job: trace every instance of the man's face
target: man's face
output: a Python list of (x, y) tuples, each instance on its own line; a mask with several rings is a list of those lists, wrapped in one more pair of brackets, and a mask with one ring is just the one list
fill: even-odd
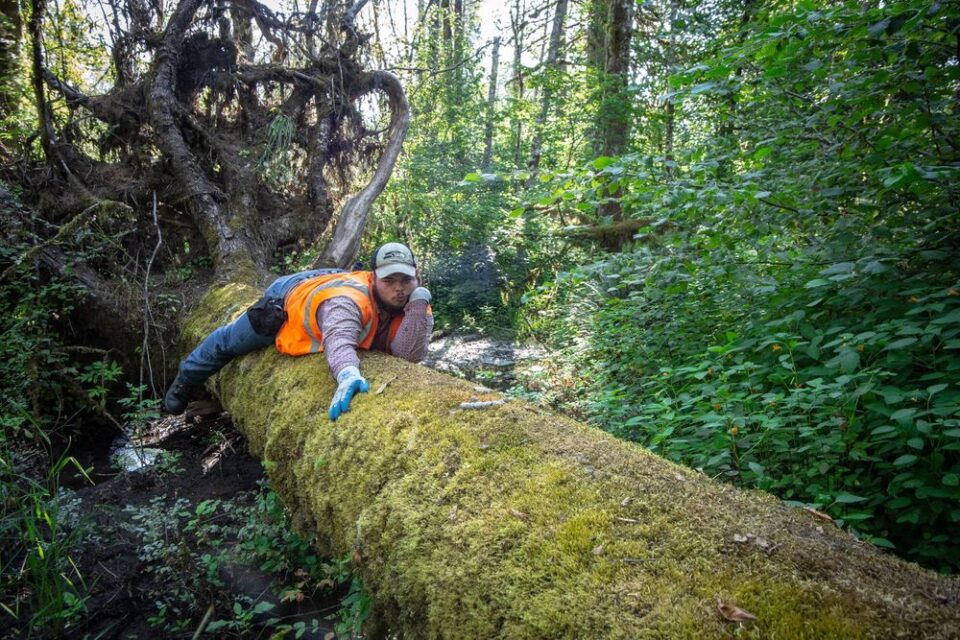
[(420, 285), (416, 277), (400, 273), (395, 273), (382, 278), (375, 278), (375, 288), (380, 302), (391, 311), (402, 311), (413, 291)]

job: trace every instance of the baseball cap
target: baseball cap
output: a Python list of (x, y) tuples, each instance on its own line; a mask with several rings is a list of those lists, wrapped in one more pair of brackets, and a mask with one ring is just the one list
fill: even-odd
[(377, 278), (384, 278), (392, 274), (399, 273), (411, 276), (416, 276), (416, 261), (410, 249), (401, 243), (391, 242), (381, 246), (374, 254), (374, 267)]

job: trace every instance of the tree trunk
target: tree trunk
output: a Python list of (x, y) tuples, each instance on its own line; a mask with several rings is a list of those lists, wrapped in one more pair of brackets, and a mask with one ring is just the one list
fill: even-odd
[(5, 121), (9, 118), (16, 107), (15, 94), (10, 85), (14, 80), (19, 67), (19, 45), (22, 34), (22, 24), (17, 0), (0, 0), (0, 119)]
[[(630, 115), (631, 99), (627, 91), (630, 60), (630, 45), (632, 34), (632, 2), (628, 0), (594, 0), (592, 7), (590, 41), (591, 56), (597, 78), (598, 110), (595, 123), (594, 146), (595, 156), (619, 156), (623, 153), (629, 135), (631, 119)], [(598, 216), (616, 222), (623, 219), (623, 213), (619, 202), (622, 192), (619, 188), (609, 195), (609, 200), (599, 207)], [(605, 248), (617, 251), (625, 240), (621, 239), (616, 243)]]
[(562, 65), (558, 65), (559, 51), (563, 45), (563, 32), (567, 9), (567, 0), (557, 0), (546, 59), (544, 65), (544, 82), (541, 97), (541, 107), (535, 124), (528, 167), (529, 174), (526, 185), (529, 189), (535, 182), (541, 159), (544, 130), (553, 97), (553, 86), (557, 79), (554, 74), (562, 69)]
[[(675, 107), (672, 97), (665, 98), (665, 126), (664, 157), (667, 177), (672, 177), (673, 173), (672, 166), (674, 158)], [(671, 0), (670, 4), (668, 49), (666, 53), (667, 74), (673, 73), (676, 63), (676, 43), (677, 19), (679, 8), (678, 0)]]
[[(336, 557), (351, 555), (373, 602), (378, 634), (409, 638), (726, 638), (740, 633), (767, 638), (954, 638), (960, 625), (960, 592), (956, 579), (937, 575), (859, 542), (827, 521), (761, 493), (742, 491), (660, 458), (638, 446), (516, 400), (470, 410), (461, 404), (478, 400), (473, 384), (382, 354), (366, 352), (361, 356), (370, 387), (335, 424), (326, 420), (326, 402), (335, 389), (322, 357), (289, 358), (269, 348), (235, 361), (208, 383), (246, 435), (252, 451), (269, 463), (272, 485), (291, 509), (301, 531), (317, 534), (321, 551)], [(260, 290), (237, 283), (212, 290), (186, 322), (186, 335), (193, 343), (256, 300)], [(736, 606), (757, 617), (754, 623), (738, 623)]]
[[(522, 55), (525, 39), (525, 20), (524, 11), (525, 7), (522, 0), (515, 0), (510, 13), (513, 48), (514, 53), (512, 67), (513, 77), (511, 82), (513, 98), (518, 103), (524, 99), (524, 79), (522, 63)], [(513, 164), (518, 167), (521, 161), (523, 125), (522, 119), (516, 115), (515, 107), (512, 125), (513, 137)]]
[(487, 112), (484, 133), (485, 142), (484, 151), (481, 167), (486, 173), (490, 170), (492, 159), (493, 147), (494, 122), (496, 115), (497, 86), (499, 63), (499, 54), (501, 38), (497, 36), (493, 41), (493, 46), (491, 66), (491, 72), (488, 89), (487, 104)]

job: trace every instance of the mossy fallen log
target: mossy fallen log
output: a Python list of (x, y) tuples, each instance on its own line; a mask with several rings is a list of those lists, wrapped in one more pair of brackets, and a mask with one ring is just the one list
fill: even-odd
[[(737, 490), (574, 421), (517, 401), (472, 411), (459, 408), (464, 401), (491, 399), (463, 381), (380, 354), (364, 354), (363, 368), (372, 390), (354, 400), (352, 410), (334, 424), (325, 417), (333, 387), (323, 357), (288, 358), (269, 348), (234, 362), (210, 383), (247, 437), (252, 451), (269, 462), (271, 481), (293, 512), (299, 527), (317, 533), (324, 552), (338, 556), (352, 552), (383, 627), (405, 638), (844, 638), (960, 638), (960, 590), (957, 579), (940, 576), (858, 541), (824, 521), (762, 493)], [(186, 323), (186, 339), (195, 341), (254, 301), (258, 291), (231, 284), (211, 292)], [(758, 618), (742, 627), (724, 617), (718, 604), (739, 606)]]

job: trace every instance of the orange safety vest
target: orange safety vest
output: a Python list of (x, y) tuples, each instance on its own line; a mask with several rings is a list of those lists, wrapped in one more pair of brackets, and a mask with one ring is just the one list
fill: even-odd
[[(277, 350), (285, 354), (295, 356), (323, 352), (323, 336), (317, 321), (317, 312), (323, 302), (333, 297), (344, 296), (354, 301), (361, 311), (361, 331), (358, 341), (358, 348), (369, 350), (376, 336), (379, 317), (373, 292), (375, 275), (370, 271), (356, 271), (358, 272), (325, 274), (306, 280), (295, 286), (286, 297), (284, 307), (288, 317), (276, 336), (275, 343)], [(403, 318), (401, 314), (393, 318), (389, 332), (388, 348), (396, 333)]]

